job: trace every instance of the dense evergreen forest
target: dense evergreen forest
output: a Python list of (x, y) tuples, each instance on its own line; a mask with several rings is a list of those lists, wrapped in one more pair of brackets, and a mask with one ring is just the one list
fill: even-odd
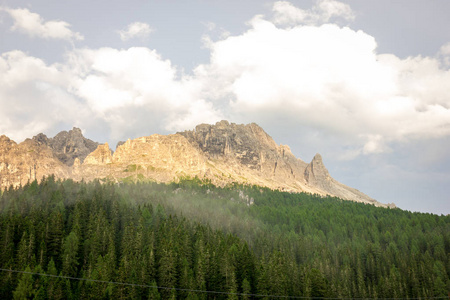
[(450, 267), (450, 217), (381, 208), (317, 195), (284, 193), (254, 186), (232, 186), (220, 188), (196, 179), (186, 179), (173, 184), (141, 183), (118, 184), (93, 182), (56, 181), (52, 176), (39, 183), (34, 181), (19, 189), (3, 191), (0, 198), (0, 240), (1, 244), (0, 299), (270, 299), (277, 295), (304, 298), (448, 298)]

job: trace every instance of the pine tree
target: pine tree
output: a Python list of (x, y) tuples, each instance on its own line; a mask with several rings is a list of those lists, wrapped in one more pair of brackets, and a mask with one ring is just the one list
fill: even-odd
[(237, 296), (238, 291), (238, 287), (234, 270), (232, 270), (230, 276), (231, 277), (227, 280), (229, 281), (228, 286), (228, 300), (237, 300), (238, 298), (238, 294)]
[[(203, 239), (199, 238), (196, 242), (195, 249), (196, 247), (196, 255), (197, 257), (195, 265), (196, 282), (196, 286), (198, 290), (206, 291), (207, 286), (206, 280), (208, 272), (209, 266), (209, 254), (205, 248), (204, 244)], [(199, 299), (206, 299), (206, 293), (199, 293), (198, 295)]]
[(47, 242), (46, 240), (47, 247), (47, 251), (48, 255), (52, 258), (57, 265), (59, 265), (60, 251), (61, 253), (63, 239), (64, 235), (64, 223), (62, 213), (55, 211), (51, 215), (48, 221), (46, 229), (47, 233)]
[(2, 264), (4, 264), (13, 260), (14, 256), (14, 228), (11, 223), (13, 223), (9, 219), (5, 220), (6, 226), (6, 231), (2, 225), (2, 241), (1, 246), (2, 244), (2, 250), (0, 254), (0, 256)]
[[(172, 250), (172, 246), (170, 244), (162, 250), (161, 257), (159, 262), (158, 275), (159, 280), (158, 281), (160, 286), (166, 287), (168, 288), (172, 288), (176, 287), (177, 277), (177, 269), (176, 262), (177, 260), (175, 252)], [(161, 293), (162, 297), (165, 299), (176, 297), (176, 290), (166, 289), (168, 290), (162, 290)]]
[(311, 294), (310, 294), (313, 299), (318, 299), (329, 296), (328, 295), (327, 288), (327, 284), (325, 279), (321, 273), (318, 269), (311, 269), (308, 276), (310, 280), (311, 284)]
[(153, 280), (150, 285), (152, 286), (150, 287), (149, 288), (149, 292), (148, 299), (151, 300), (160, 300), (161, 298), (161, 296), (158, 290), (158, 288), (156, 288), (157, 285), (155, 280)]
[[(35, 294), (33, 299), (36, 300), (42, 300), (47, 299), (46, 288), (46, 284), (48, 280), (48, 277), (44, 276), (36, 275), (33, 276), (35, 276), (34, 283), (35, 290), (36, 288)], [(45, 273), (40, 265), (37, 265), (34, 269), (34, 273)]]
[(65, 239), (63, 246), (62, 253), (62, 271), (65, 276), (69, 276), (76, 277), (78, 268), (78, 258), (79, 238), (75, 232), (76, 231), (72, 231)]
[(31, 299), (31, 297), (33, 297), (36, 292), (33, 287), (33, 280), (30, 267), (28, 265), (24, 271), (29, 273), (24, 273), (22, 274), (17, 286), (13, 293), (13, 298), (16, 299)]
[[(65, 292), (67, 287), (64, 281), (64, 279), (57, 277), (48, 277), (47, 292), (48, 298), (53, 299), (64, 299), (66, 295)], [(47, 274), (53, 275), (58, 276), (56, 275), (61, 275), (62, 277), (62, 274), (58, 274), (53, 258), (52, 258), (49, 263), (47, 267)]]
[(243, 281), (242, 284), (242, 293), (245, 295), (242, 295), (242, 299), (245, 300), (246, 300), (250, 299), (251, 289), (251, 287), (249, 282), (246, 277)]

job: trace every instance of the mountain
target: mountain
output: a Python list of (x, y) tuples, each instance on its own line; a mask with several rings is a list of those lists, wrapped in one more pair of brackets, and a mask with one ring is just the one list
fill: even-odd
[[(35, 179), (39, 180), (44, 176), (52, 174), (59, 178), (68, 178), (70, 174), (68, 166), (61, 162), (57, 157), (53, 150), (45, 143), (39, 141), (39, 138), (28, 139), (19, 144), (2, 135), (0, 138), (0, 186), (2, 189), (11, 186), (17, 187)], [(39, 136), (43, 139), (43, 134)]]
[(293, 155), (289, 147), (285, 145), (278, 145), (261, 127), (254, 123), (244, 125), (220, 121), (214, 125), (202, 124), (197, 126), (192, 130), (164, 136), (156, 134), (119, 143), (114, 153), (110, 150), (108, 143), (101, 145), (83, 137), (80, 129), (74, 128), (68, 132), (64, 131), (51, 138), (47, 138), (43, 133), (17, 144), (5, 136), (0, 136), (0, 182), (2, 188), (23, 185), (29, 181), (53, 174), (58, 178), (70, 178), (78, 181), (83, 179), (88, 181), (98, 178), (116, 181), (130, 181), (153, 180), (159, 182), (172, 182), (184, 177), (196, 177), (209, 180), (215, 185), (222, 186), (233, 183), (258, 185), (289, 192), (304, 192), (335, 196), (343, 199), (373, 204), (377, 206), (393, 206), (380, 203), (361, 192), (337, 181), (331, 177), (322, 160), (321, 154), (316, 154), (309, 164)]
[(81, 162), (85, 159), (87, 155), (94, 151), (98, 146), (100, 144), (84, 137), (80, 129), (75, 127), (69, 131), (63, 131), (59, 133), (53, 138), (47, 138), (47, 136), (41, 133), (32, 138), (40, 144), (44, 144), (50, 147), (57, 158), (63, 163), (69, 166), (73, 165), (75, 159), (78, 158)]

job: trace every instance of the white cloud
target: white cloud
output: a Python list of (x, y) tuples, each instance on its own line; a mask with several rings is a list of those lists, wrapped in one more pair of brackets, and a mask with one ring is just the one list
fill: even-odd
[(78, 119), (85, 119), (86, 109), (65, 89), (71, 79), (54, 65), (47, 66), (44, 61), (37, 58), (28, 56), (20, 51), (12, 51), (0, 55), (0, 132), (20, 141), (39, 132), (46, 132), (56, 124), (66, 122), (71, 125), (78, 125)]
[(154, 51), (146, 48), (131, 48), (127, 50), (118, 50), (110, 48), (101, 48), (96, 50), (88, 49), (76, 50), (71, 55), (71, 61), (76, 63), (68, 68), (77, 70), (84, 69), (85, 73), (75, 75), (81, 76), (74, 88), (78, 96), (86, 100), (92, 109), (100, 113), (104, 113), (110, 110), (129, 105), (139, 106), (144, 104), (150, 100), (155, 101), (159, 99), (167, 99), (172, 92), (176, 74), (176, 70), (171, 66), (170, 61), (164, 60)]
[(148, 130), (149, 123), (161, 130), (184, 130), (186, 124), (193, 126), (201, 122), (218, 121), (214, 118), (216, 111), (208, 101), (201, 99), (201, 88), (196, 81), (187, 76), (180, 76), (169, 60), (164, 60), (156, 51), (141, 47), (134, 47), (126, 50), (119, 50), (111, 48), (89, 49), (79, 49), (71, 52), (64, 67), (66, 73), (74, 78), (68, 88), (72, 94), (83, 100), (97, 119), (101, 120), (110, 128), (113, 139), (122, 139), (127, 138), (127, 132), (138, 131), (143, 135), (154, 133), (156, 129)]
[[(149, 134), (159, 130), (177, 131), (191, 128), (201, 122), (213, 122), (225, 118), (236, 121), (264, 123), (264, 119), (281, 120), (297, 128), (304, 126), (333, 136), (334, 141), (342, 141), (350, 153), (340, 153), (336, 155), (350, 159), (362, 154), (368, 155), (391, 151), (392, 143), (411, 140), (421, 140), (450, 136), (450, 101), (449, 94), (450, 70), (442, 64), (442, 57), (412, 57), (401, 59), (391, 54), (378, 54), (375, 38), (363, 32), (331, 24), (294, 26), (286, 28), (259, 15), (249, 21), (250, 29), (239, 35), (223, 37), (215, 41), (209, 39), (207, 46), (211, 52), (210, 63), (197, 66), (192, 75), (181, 74), (173, 65), (154, 50), (142, 47), (120, 50), (111, 48), (89, 49), (76, 49), (68, 53), (63, 63), (51, 65), (17, 50), (3, 54), (0, 61), (0, 131), (22, 137), (31, 136), (29, 124), (35, 124), (33, 128), (49, 128), (60, 122), (90, 124), (95, 120), (111, 130), (113, 139), (123, 139), (131, 132)], [(338, 15), (345, 16), (349, 12), (334, 1), (320, 1), (312, 11), (319, 12), (322, 21)], [(439, 53), (448, 58), (448, 46), (444, 44)], [(290, 8), (294, 6), (286, 2), (276, 2)]]
[(386, 152), (390, 151), (390, 148), (386, 145), (382, 135), (376, 134), (374, 135), (369, 135), (366, 137), (367, 141), (364, 146), (363, 149), (363, 153), (366, 154), (374, 154)]
[(14, 23), (10, 30), (22, 32), (32, 37), (36, 37), (46, 39), (61, 39), (69, 41), (82, 40), (85, 38), (80, 33), (70, 30), (70, 24), (64, 21), (57, 20), (45, 21), (39, 14), (31, 12), (25, 8), (9, 9), (11, 8), (0, 8), (5, 11), (14, 19)]
[(274, 13), (273, 22), (280, 25), (295, 25), (302, 24), (313, 25), (322, 24), (328, 22), (333, 18), (340, 18), (347, 21), (352, 21), (356, 17), (349, 5), (335, 0), (317, 0), (315, 5), (310, 9), (306, 10), (296, 7), (287, 1), (278, 1), (274, 3), (273, 8)]
[(316, 5), (313, 9), (319, 10), (321, 18), (324, 22), (328, 22), (334, 17), (340, 17), (345, 20), (350, 21), (354, 20), (355, 15), (350, 6), (346, 4), (339, 1), (331, 0), (319, 0)]
[[(201, 83), (188, 76), (180, 76), (169, 60), (163, 60), (156, 51), (145, 48), (130, 48), (126, 50), (108, 48), (98, 49), (76, 49), (66, 54), (66, 62), (48, 65), (40, 59), (27, 55), (19, 50), (2, 54), (0, 61), (0, 132), (18, 140), (33, 136), (39, 132), (45, 132), (59, 124), (66, 124), (70, 126), (80, 126), (86, 129), (90, 126), (100, 126), (110, 129), (110, 138), (117, 140), (127, 138), (129, 133), (147, 135), (159, 130), (178, 131), (193, 127), (201, 122), (217, 122), (222, 116), (212, 103), (202, 98)], [(151, 123), (153, 129), (147, 128)]]
[(140, 22), (136, 22), (129, 24), (126, 28), (126, 29), (118, 31), (119, 34), (122, 41), (126, 41), (133, 38), (137, 38), (144, 39), (148, 37), (148, 36), (155, 30), (148, 25), (148, 24)]
[(224, 119), (222, 112), (215, 108), (211, 102), (208, 102), (202, 99), (193, 99), (191, 103), (187, 106), (185, 110), (178, 112), (174, 117), (173, 113), (169, 113), (166, 128), (171, 131), (182, 131), (193, 128), (197, 125), (201, 123), (214, 123), (220, 120)]
[(368, 34), (332, 24), (295, 26), (287, 29), (280, 27), (258, 15), (249, 24), (251, 28), (239, 36), (233, 36), (214, 42), (210, 41), (211, 63), (196, 68), (196, 76), (204, 79), (211, 92), (208, 96), (223, 100), (230, 99), (231, 115), (251, 116), (252, 120), (257, 122), (272, 114), (283, 120), (289, 119), (292, 124), (312, 126), (327, 132), (332, 132), (344, 138), (357, 136), (358, 153), (370, 154), (390, 151), (389, 143), (402, 140), (436, 138), (450, 135), (450, 101), (449, 94), (450, 70), (440, 67), (439, 59), (428, 57), (411, 57), (404, 60), (389, 54), (376, 54), (376, 40)]

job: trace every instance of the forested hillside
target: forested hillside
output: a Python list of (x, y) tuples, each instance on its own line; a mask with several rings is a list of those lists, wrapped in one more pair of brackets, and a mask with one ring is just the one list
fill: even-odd
[(0, 199), (0, 238), (1, 246), (0, 299), (34, 299), (250, 299), (273, 298), (268, 295), (320, 298), (447, 298), (450, 282), (450, 217), (383, 208), (316, 195), (286, 193), (253, 186), (230, 186), (222, 189), (192, 178), (171, 184), (143, 183), (117, 184), (93, 182), (56, 181), (51, 177), (39, 183), (35, 181), (21, 188), (4, 191)]

